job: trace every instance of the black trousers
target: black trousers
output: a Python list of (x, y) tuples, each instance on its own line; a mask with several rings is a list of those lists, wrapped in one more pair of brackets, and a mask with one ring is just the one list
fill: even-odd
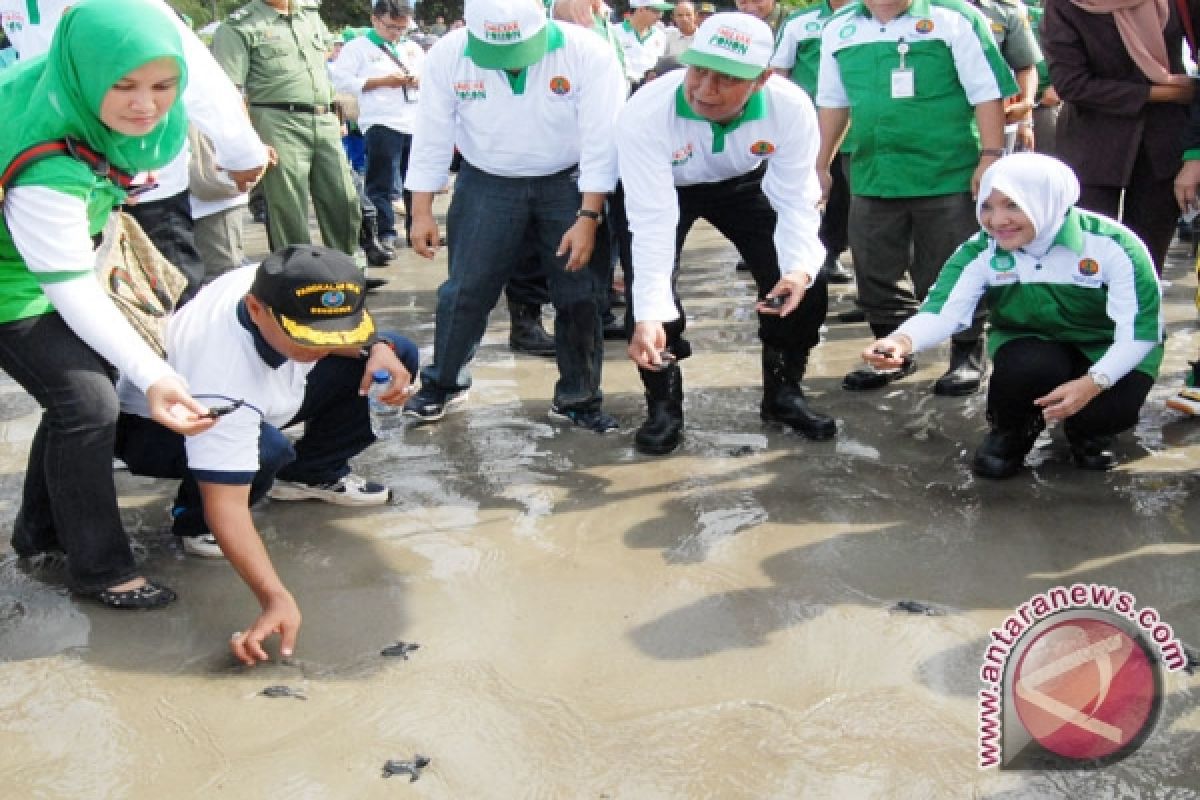
[[(1074, 345), (1030, 337), (1011, 340), (996, 351), (988, 393), (988, 411), (997, 425), (1004, 427), (1019, 427), (1042, 410), (1033, 402), (1064, 383), (1082, 377), (1092, 365), (1088, 358)], [(1144, 373), (1134, 370), (1099, 395), (1063, 424), (1068, 438), (1111, 435), (1130, 429), (1137, 423), (1139, 413), (1154, 380)]]
[(820, 240), (827, 250), (827, 258), (831, 260), (836, 258), (849, 247), (849, 215), (851, 194), (846, 172), (848, 165), (846, 157), (840, 152), (835, 155), (830, 168), (832, 183), (830, 192), (822, 218), (818, 234)]
[(155, 201), (143, 201), (125, 206), (124, 210), (134, 218), (166, 259), (178, 267), (187, 279), (187, 284), (180, 298), (179, 305), (183, 304), (195, 294), (203, 284), (206, 272), (205, 266), (196, 246), (194, 236), (194, 226), (187, 190), (175, 195)]
[[(772, 289), (782, 276), (773, 237), (778, 217), (760, 186), (764, 168), (724, 181), (676, 188), (680, 217), (676, 229), (675, 258), (671, 282), (678, 318), (664, 324), (669, 349), (681, 360), (691, 353), (691, 346), (683, 336), (686, 326), (686, 313), (677, 288), (681, 252), (688, 233), (698, 219), (705, 219), (734, 245), (747, 265), (756, 284), (759, 300)], [(808, 289), (798, 308), (785, 318), (759, 313), (759, 337), (765, 346), (789, 353), (806, 354), (819, 342), (819, 330), (827, 311), (829, 290), (823, 270)], [(633, 268), (627, 277), (627, 290), (630, 300), (627, 309), (627, 332), (631, 335), (636, 313), (633, 288), (637, 280), (638, 267), (632, 258), (632, 235), (627, 229), (620, 239), (621, 255)], [(623, 189), (619, 185), (612, 201), (623, 204)]]

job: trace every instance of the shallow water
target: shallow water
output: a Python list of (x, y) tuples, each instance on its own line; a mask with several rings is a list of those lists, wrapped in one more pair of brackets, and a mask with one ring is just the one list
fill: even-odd
[[(866, 327), (831, 324), (806, 381), (815, 404), (840, 418), (839, 437), (819, 444), (761, 427), (752, 298), (731, 249), (706, 229), (696, 228), (682, 279), (697, 356), (684, 362), (688, 431), (682, 449), (666, 459), (639, 456), (631, 446), (643, 403), (635, 372), (615, 345), (606, 359), (606, 404), (624, 428), (607, 437), (561, 428), (546, 417), (554, 376), (553, 362), (510, 354), (505, 313), (497, 311), (476, 362), (470, 404), (436, 426), (401, 429), (358, 459), (357, 469), (396, 488), (386, 508), (355, 511), (314, 504), (267, 504), (255, 513), (276, 565), (303, 607), (305, 622), (295, 660), (246, 670), (231, 664), (224, 642), (254, 616), (254, 601), (227, 565), (185, 560), (164, 535), (172, 486), (120, 473), (125, 519), (147, 556), (147, 571), (180, 590), (181, 600), (165, 612), (121, 615), (71, 600), (53, 566), (31, 577), (5, 555), (0, 563), (0, 793), (6, 797), (200, 797), (675, 798), (1200, 797), (1200, 726), (1195, 677), (1169, 674), (1162, 720), (1142, 750), (1116, 766), (1093, 772), (982, 772), (976, 768), (976, 678), (989, 630), (1028, 597), (1055, 584), (1092, 581), (1121, 587), (1157, 608), (1184, 641), (1199, 643), (1200, 424), (1161, 409), (1195, 348), (1194, 278), (1175, 263), (1168, 316), (1172, 334), (1167, 365), (1136, 432), (1121, 439), (1122, 468), (1108, 474), (1081, 473), (1069, 465), (1061, 431), (1043, 439), (1027, 472), (1007, 482), (980, 482), (969, 472), (969, 456), (984, 429), (984, 397), (949, 400), (928, 393), (945, 357), (924, 359), (918, 375), (879, 393), (849, 394), (837, 387), (866, 341)], [(384, 273), (393, 283), (371, 303), (377, 317), (430, 345), (433, 292), (445, 269), (406, 253)], [(12, 524), (35, 407), (14, 385), (0, 384), (0, 521)], [(381, 777), (386, 759), (430, 756), (420, 781)], [(257, 694), (274, 683), (304, 690), (306, 701)], [(406, 660), (379, 655), (399, 640), (421, 644)], [(901, 599), (930, 605), (935, 616), (894, 611)], [(833, 309), (848, 308), (845, 289), (836, 288)]]

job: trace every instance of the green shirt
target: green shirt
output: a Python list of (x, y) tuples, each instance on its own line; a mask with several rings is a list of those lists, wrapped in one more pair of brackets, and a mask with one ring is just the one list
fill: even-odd
[(332, 103), (334, 92), (328, 74), (326, 60), (333, 38), (313, 5), (304, 0), (294, 5), (291, 14), (281, 13), (262, 0), (254, 1), (237, 11), (217, 29), (213, 39), (213, 55), (234, 83), (244, 88), (249, 103), (276, 103), (283, 102), (319, 105)]
[[(974, 112), (976, 105), (1017, 94), (1018, 88), (988, 29), (988, 23), (979, 11), (958, 0), (914, 0), (908, 11), (882, 26), (860, 2), (846, 7), (829, 19), (823, 33), (817, 97), (818, 107), (850, 108), (854, 131), (854, 148), (849, 179), (858, 195), (887, 198), (937, 196), (968, 191), (980, 155)], [(901, 62), (901, 38), (908, 50), (904, 57), (906, 67), (913, 69), (913, 97), (892, 97), (893, 77)]]

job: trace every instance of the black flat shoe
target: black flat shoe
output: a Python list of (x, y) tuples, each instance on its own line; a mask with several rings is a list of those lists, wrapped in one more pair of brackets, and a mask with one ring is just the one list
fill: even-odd
[(124, 610), (149, 610), (163, 608), (177, 599), (177, 594), (171, 589), (148, 579), (142, 587), (120, 591), (108, 589), (83, 595), (109, 608)]

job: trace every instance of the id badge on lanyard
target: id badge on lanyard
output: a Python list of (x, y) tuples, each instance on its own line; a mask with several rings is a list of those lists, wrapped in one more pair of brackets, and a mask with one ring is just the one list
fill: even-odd
[(908, 99), (915, 97), (915, 75), (914, 70), (906, 65), (906, 56), (910, 49), (908, 43), (901, 37), (897, 44), (897, 51), (899, 55), (899, 66), (891, 71), (891, 99)]

